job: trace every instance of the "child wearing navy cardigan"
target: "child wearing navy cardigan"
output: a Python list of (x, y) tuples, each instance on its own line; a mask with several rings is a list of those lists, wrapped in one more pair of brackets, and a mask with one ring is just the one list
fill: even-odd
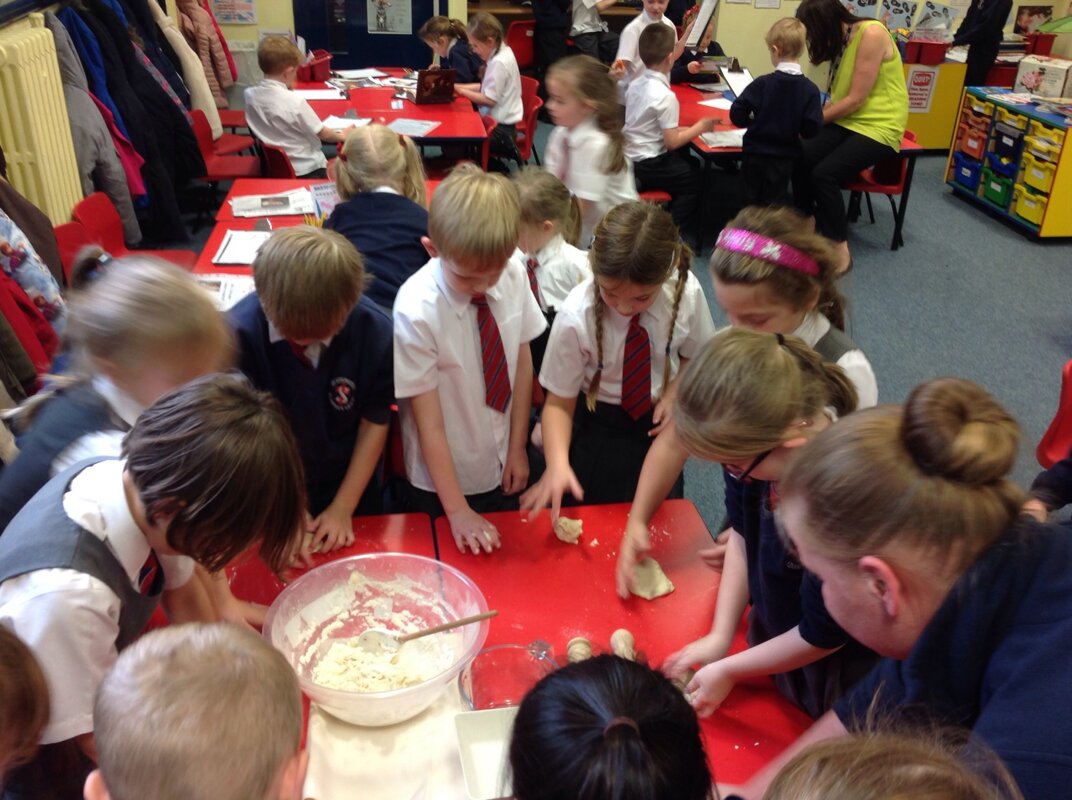
[(419, 38), (428, 45), (439, 58), (441, 68), (456, 70), (456, 83), (480, 82), (479, 72), (483, 64), (482, 60), (470, 49), (465, 24), (459, 20), (441, 16), (433, 16), (422, 25), (418, 33)]
[(382, 125), (374, 124), (353, 129), (346, 138), (336, 170), (336, 181), (338, 192), (343, 201), (336, 206), (324, 226), (345, 235), (362, 255), (367, 273), (373, 278), (365, 294), (385, 310), (391, 311), (399, 287), (428, 260), (421, 238), (427, 235), (426, 185), (424, 171), (419, 151), (411, 139), (396, 133)]
[[(711, 19), (695, 51), (685, 50), (678, 58), (671, 69), (670, 78), (671, 84), (694, 82), (699, 83), (718, 82), (718, 72), (701, 72), (701, 66), (704, 59), (710, 57), (720, 57), (725, 56), (723, 49), (719, 43), (713, 39), (714, 33), (715, 19)], [(683, 29), (688, 28), (699, 12), (699, 6), (693, 6), (685, 12), (682, 23)]]
[(801, 154), (801, 137), (809, 138), (817, 134), (823, 124), (822, 104), (819, 90), (802, 72), (798, 62), (805, 46), (805, 30), (803, 24), (793, 18), (783, 18), (774, 23), (765, 38), (776, 71), (752, 81), (730, 108), (730, 118), (734, 125), (747, 128), (743, 143), (742, 180), (746, 205), (781, 205), (790, 203), (789, 184), (794, 165)]

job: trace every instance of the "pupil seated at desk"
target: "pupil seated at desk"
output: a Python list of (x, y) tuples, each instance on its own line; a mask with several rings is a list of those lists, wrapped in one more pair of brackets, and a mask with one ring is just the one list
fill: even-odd
[[(702, 67), (703, 59), (711, 57), (721, 57), (726, 56), (719, 42), (713, 40), (715, 21), (713, 17), (703, 34), (696, 50), (692, 51), (686, 49), (674, 63), (670, 75), (671, 84), (691, 82), (718, 82), (719, 78), (718, 72), (703, 72)], [(688, 28), (694, 21), (699, 11), (699, 6), (692, 6), (685, 14), (683, 18), (683, 27)]]
[(433, 16), (422, 25), (418, 33), (419, 38), (432, 49), (433, 53), (439, 58), (441, 68), (456, 70), (456, 83), (478, 83), (480, 79), (480, 71), (483, 66), (481, 58), (470, 48), (465, 25), (461, 21), (443, 16)]

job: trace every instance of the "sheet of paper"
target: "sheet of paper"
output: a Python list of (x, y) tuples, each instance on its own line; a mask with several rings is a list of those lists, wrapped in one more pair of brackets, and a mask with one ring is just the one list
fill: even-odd
[(710, 147), (715, 148), (739, 148), (743, 146), (744, 129), (730, 129), (705, 133), (701, 135), (701, 139)]
[(318, 216), (325, 217), (329, 216), (340, 200), (335, 183), (323, 183), (311, 186), (310, 189), (316, 208), (316, 213)]
[(722, 77), (728, 85), (736, 97), (739, 97), (745, 88), (753, 81), (753, 77), (747, 68), (743, 68), (739, 71), (732, 71), (728, 69), (721, 70)]
[(377, 78), (386, 77), (387, 73), (374, 68), (365, 68), (363, 69), (335, 70), (335, 74), (343, 78), (350, 79)]
[(271, 232), (232, 230), (228, 231), (212, 260), (214, 264), (231, 265), (251, 265), (261, 245), (271, 236)]
[(326, 128), (343, 129), (350, 127), (359, 127), (367, 125), (371, 123), (371, 118), (351, 118), (332, 115), (322, 120)]
[(200, 286), (209, 292), (218, 308), (222, 311), (227, 311), (243, 298), (255, 291), (254, 278), (250, 275), (214, 274), (196, 274), (194, 277)]
[(685, 43), (685, 47), (694, 50), (696, 50), (702, 37), (715, 13), (719, 0), (703, 0), (693, 26)]
[(309, 190), (304, 188), (300, 188), (281, 193), (268, 195), (252, 195), (235, 198), (231, 200), (232, 211), (236, 217), (259, 217), (306, 214), (313, 213), (315, 209), (313, 198)]
[(295, 94), (307, 100), (340, 100), (344, 98), (341, 92), (333, 87), (329, 89), (312, 89), (294, 90)]
[(725, 83), (717, 82), (711, 83), (691, 83), (688, 85), (702, 92), (708, 93), (723, 92), (728, 88)]
[(697, 105), (705, 106), (717, 109), (729, 110), (732, 105), (730, 100), (721, 97), (719, 98), (715, 98), (710, 100), (700, 101)]
[(440, 125), (440, 121), (428, 120), (418, 120), (402, 118), (397, 118), (387, 126), (396, 133), (414, 138), (419, 138), (427, 135), (433, 130)]

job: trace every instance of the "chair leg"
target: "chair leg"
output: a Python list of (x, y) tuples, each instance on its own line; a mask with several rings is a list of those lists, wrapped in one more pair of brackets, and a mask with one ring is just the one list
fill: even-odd
[(847, 209), (847, 218), (849, 222), (856, 222), (860, 215), (860, 210), (861, 192), (853, 192), (852, 191)]
[(875, 219), (872, 202), (870, 198), (870, 193), (865, 193), (864, 196), (865, 196), (871, 225), (875, 223)]
[(887, 195), (895, 221), (895, 225), (891, 245), (891, 250), (895, 250), (899, 247), (903, 245), (903, 241), (901, 229), (901, 225), (902, 219), (895, 201), (893, 195)]
[(536, 147), (534, 143), (532, 145), (531, 152), (537, 166), (541, 166), (540, 158)]

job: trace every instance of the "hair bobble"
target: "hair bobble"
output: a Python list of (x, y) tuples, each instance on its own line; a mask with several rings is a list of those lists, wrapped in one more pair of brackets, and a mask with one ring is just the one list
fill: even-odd
[(398, 138), (400, 146), (404, 149), (405, 147), (405, 138), (403, 134), (398, 134)]
[(776, 340), (779, 346), (785, 346), (785, 336), (781, 333), (775, 333)]
[(639, 727), (635, 720), (625, 716), (613, 717), (604, 727), (603, 734), (605, 739), (609, 732), (615, 728), (624, 726), (630, 728), (639, 735), (640, 731)]
[(775, 239), (747, 230), (736, 228), (726, 228), (721, 231), (716, 243), (716, 247), (765, 261), (815, 277), (819, 275), (819, 266), (817, 261), (809, 255), (798, 249)]

